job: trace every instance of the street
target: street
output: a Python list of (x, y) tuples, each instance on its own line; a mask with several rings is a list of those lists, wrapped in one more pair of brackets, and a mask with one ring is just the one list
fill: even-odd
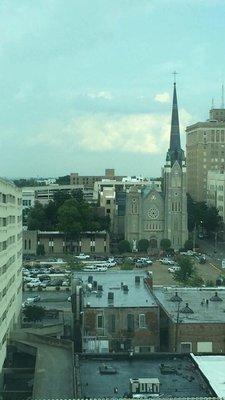
[(30, 297), (35, 297), (33, 296), (39, 295), (41, 298), (41, 300), (34, 304), (44, 307), (54, 309), (54, 308), (61, 309), (70, 309), (71, 307), (71, 303), (67, 300), (70, 295), (70, 292), (42, 291), (43, 292), (31, 291), (25, 291), (27, 292), (23, 292), (23, 301)]

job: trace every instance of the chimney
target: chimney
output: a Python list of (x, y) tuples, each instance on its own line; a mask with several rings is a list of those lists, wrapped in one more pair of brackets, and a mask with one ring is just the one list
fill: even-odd
[(145, 282), (149, 289), (152, 290), (153, 288), (153, 275), (152, 271), (148, 271), (147, 274), (147, 278), (145, 278)]

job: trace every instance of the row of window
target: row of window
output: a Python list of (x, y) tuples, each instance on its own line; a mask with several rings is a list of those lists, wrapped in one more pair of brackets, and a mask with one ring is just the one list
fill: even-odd
[(171, 205), (171, 210), (174, 211), (181, 211), (181, 203), (179, 202), (172, 202)]
[(23, 206), (26, 207), (31, 207), (32, 205), (32, 204), (31, 200), (25, 200), (24, 198), (23, 202)]
[[(13, 236), (10, 236), (7, 240), (0, 242), (0, 252), (6, 250), (10, 245), (14, 244), (16, 239), (15, 235), (11, 235)], [(20, 240), (22, 237), (22, 233), (21, 233), (17, 235), (17, 240)], [(19, 239), (18, 237), (19, 235)]]
[[(116, 316), (115, 314), (111, 314), (107, 316), (107, 320), (106, 322), (108, 331), (112, 333), (116, 331)], [(135, 315), (130, 313), (128, 315), (127, 313), (126, 330), (130, 332), (134, 331), (135, 327)], [(146, 318), (145, 314), (140, 314), (136, 317), (138, 317), (137, 326), (137, 328), (145, 328), (147, 327), (146, 322)], [(105, 323), (103, 314), (98, 314), (97, 317), (97, 328), (100, 329), (104, 329), (105, 325)]]
[(7, 272), (8, 268), (15, 262), (15, 255), (11, 256), (7, 262), (7, 263), (0, 267), (0, 276)]
[(15, 279), (15, 273), (9, 280), (7, 284), (0, 293), (0, 300), (5, 297), (6, 294), (11, 285), (14, 283)]
[(145, 230), (150, 231), (158, 231), (163, 230), (163, 226), (162, 223), (151, 223), (147, 222), (146, 224), (145, 222)]

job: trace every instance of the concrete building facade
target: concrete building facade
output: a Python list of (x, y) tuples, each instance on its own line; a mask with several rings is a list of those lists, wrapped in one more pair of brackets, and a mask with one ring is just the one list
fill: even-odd
[(73, 185), (82, 185), (86, 188), (92, 188), (93, 190), (94, 184), (95, 182), (100, 181), (103, 179), (107, 179), (119, 181), (122, 180), (123, 176), (116, 176), (115, 174), (115, 170), (113, 169), (108, 169), (110, 168), (106, 169), (105, 170), (105, 175), (99, 176), (90, 175), (86, 176), (80, 176), (79, 173), (71, 173), (70, 176), (70, 184)]
[(109, 251), (109, 237), (108, 233), (104, 231), (100, 232), (83, 232), (79, 240), (72, 240), (66, 239), (64, 234), (62, 232), (52, 231), (35, 231), (23, 230), (23, 253), (26, 255), (35, 255), (37, 252), (37, 245), (43, 245), (44, 247), (45, 254), (53, 256), (59, 254), (70, 252), (78, 254), (82, 252), (88, 254), (86, 253), (96, 254), (94, 253), (107, 254)]
[(161, 239), (166, 238), (171, 241), (171, 247), (177, 250), (183, 246), (188, 237), (187, 224), (187, 208), (186, 185), (186, 163), (184, 153), (181, 148), (176, 88), (176, 84), (174, 83), (173, 103), (171, 124), (170, 145), (166, 158), (166, 163), (163, 170), (163, 180), (164, 184), (161, 193), (154, 185), (142, 188), (134, 187), (129, 189), (126, 194), (125, 227), (125, 238), (131, 243), (134, 251), (137, 242), (141, 239), (145, 239), (149, 240), (151, 250), (159, 249)]
[(19, 321), (22, 298), (22, 199), (21, 190), (14, 185), (13, 183), (0, 179), (0, 278), (0, 336), (0, 372), (4, 362), (6, 351), (7, 340), (10, 336), (10, 333)]
[(221, 171), (210, 171), (208, 172), (207, 181), (207, 205), (210, 206), (216, 207), (224, 223), (225, 219), (225, 174), (224, 169), (219, 170)]
[(225, 109), (211, 109), (209, 119), (205, 122), (199, 122), (187, 127), (186, 130), (186, 148), (187, 170), (187, 191), (195, 201), (207, 201), (207, 175), (209, 170), (219, 171), (222, 167), (224, 170), (225, 160)]

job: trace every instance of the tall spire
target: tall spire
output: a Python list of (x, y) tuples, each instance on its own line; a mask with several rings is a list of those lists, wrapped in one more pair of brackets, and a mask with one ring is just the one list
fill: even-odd
[(178, 109), (177, 100), (176, 83), (175, 78), (177, 73), (175, 71), (174, 74), (174, 82), (173, 97), (172, 114), (171, 121), (170, 142), (170, 146), (167, 155), (167, 159), (171, 161), (173, 165), (175, 161), (181, 162), (184, 158), (184, 153), (182, 149), (181, 148), (180, 137), (179, 120)]

